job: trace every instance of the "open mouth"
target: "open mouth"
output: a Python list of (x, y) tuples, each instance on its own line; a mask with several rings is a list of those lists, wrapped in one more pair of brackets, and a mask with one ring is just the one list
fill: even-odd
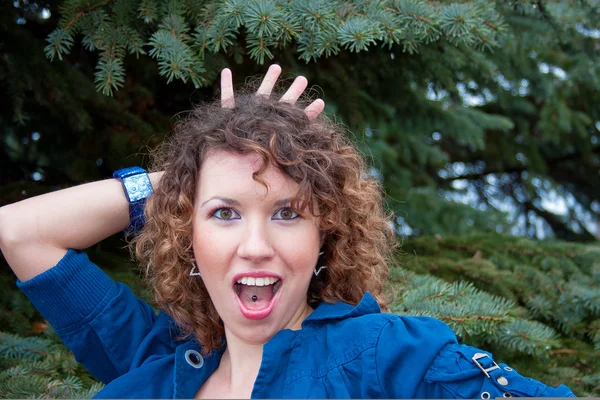
[(282, 283), (281, 279), (272, 276), (258, 277), (240, 276), (234, 284), (234, 289), (242, 312), (248, 319), (260, 319), (264, 318), (270, 314), (279, 296), (278, 295)]

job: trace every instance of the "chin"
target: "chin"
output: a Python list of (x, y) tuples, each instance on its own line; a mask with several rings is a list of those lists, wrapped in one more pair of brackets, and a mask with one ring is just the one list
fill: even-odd
[(266, 343), (280, 331), (284, 329), (281, 325), (276, 323), (275, 321), (271, 322), (265, 320), (255, 321), (250, 321), (246, 320), (244, 321), (236, 321), (236, 323), (232, 325), (230, 331), (235, 337), (244, 342), (249, 344), (262, 345)]
[(279, 332), (285, 329), (290, 328), (294, 318), (299, 312), (303, 312), (306, 304), (306, 299), (302, 299), (299, 306), (295, 307), (284, 301), (277, 300), (276, 307), (265, 318), (250, 318), (243, 312), (238, 304), (236, 309), (229, 316), (227, 320), (223, 320), (230, 333), (243, 342), (250, 344), (264, 344)]

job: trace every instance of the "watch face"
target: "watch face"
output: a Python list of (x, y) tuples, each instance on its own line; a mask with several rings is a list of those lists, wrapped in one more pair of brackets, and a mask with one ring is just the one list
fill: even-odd
[(145, 198), (152, 194), (153, 190), (148, 175), (145, 173), (135, 175), (123, 178), (122, 181), (126, 189), (126, 192), (129, 198), (129, 202), (132, 203)]

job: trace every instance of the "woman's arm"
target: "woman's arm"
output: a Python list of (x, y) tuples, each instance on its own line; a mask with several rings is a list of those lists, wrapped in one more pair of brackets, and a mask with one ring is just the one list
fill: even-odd
[[(81, 185), (31, 198), (0, 208), (0, 248), (9, 265), (21, 281), (26, 281), (53, 267), (66, 253), (69, 248), (82, 249), (89, 247), (129, 226), (129, 205), (120, 181), (111, 179)], [(162, 173), (149, 173), (152, 184), (155, 189)]]

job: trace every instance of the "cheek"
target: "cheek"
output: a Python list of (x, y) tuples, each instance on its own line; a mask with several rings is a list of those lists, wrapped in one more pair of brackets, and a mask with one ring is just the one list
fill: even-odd
[(201, 271), (222, 270), (222, 264), (228, 260), (235, 248), (235, 246), (230, 236), (228, 237), (224, 231), (208, 224), (194, 224), (193, 247), (195, 257)]
[(313, 226), (307, 226), (306, 228), (293, 231), (289, 231), (285, 234), (277, 235), (276, 243), (274, 243), (277, 247), (280, 257), (284, 259), (285, 264), (290, 268), (295, 275), (310, 275), (316, 264), (320, 247), (320, 236), (318, 230)]

